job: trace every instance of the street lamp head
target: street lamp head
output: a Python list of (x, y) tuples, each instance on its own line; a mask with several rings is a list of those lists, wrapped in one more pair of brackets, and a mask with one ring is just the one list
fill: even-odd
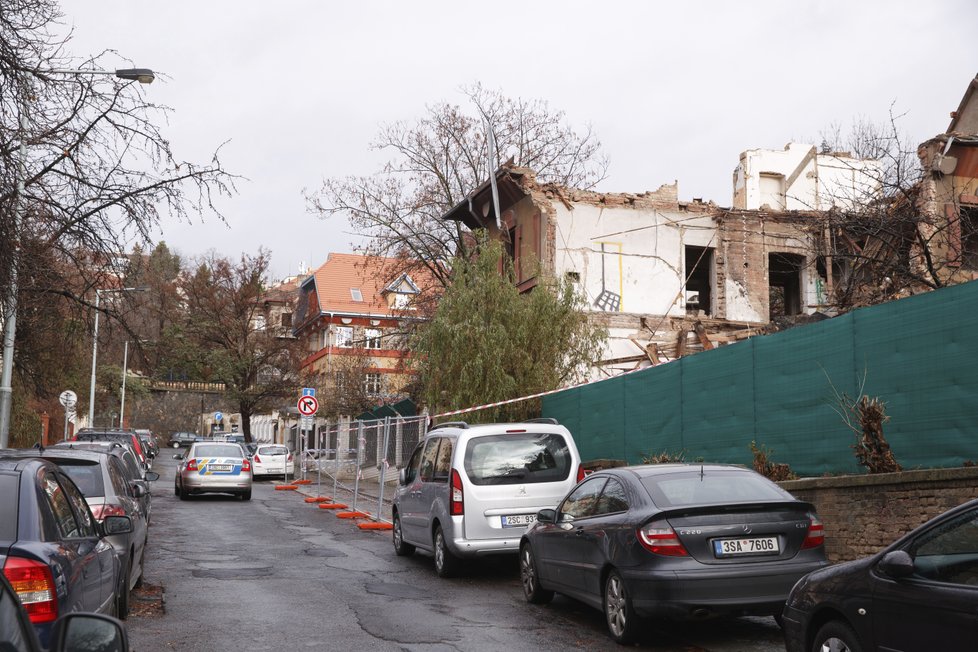
[(130, 80), (134, 80), (144, 84), (149, 84), (153, 82), (155, 78), (154, 72), (150, 69), (142, 68), (136, 68), (132, 69), (117, 69), (115, 72), (115, 76), (122, 79)]

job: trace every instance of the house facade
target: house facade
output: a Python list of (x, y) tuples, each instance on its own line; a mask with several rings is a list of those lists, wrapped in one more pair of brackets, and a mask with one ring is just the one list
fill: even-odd
[(407, 353), (403, 336), (405, 323), (416, 318), (413, 302), (422, 290), (410, 274), (398, 271), (402, 267), (396, 259), (348, 254), (331, 253), (323, 264), (299, 284), (295, 310), (292, 316), (292, 330), (307, 353), (300, 365), (300, 372), (317, 379), (324, 392), (357, 394), (377, 403), (400, 398), (413, 375), (406, 366)]
[(604, 359), (595, 367), (594, 376), (611, 375), (681, 357), (688, 353), (743, 339), (766, 327), (773, 317), (812, 314), (825, 307), (827, 282), (813, 242), (821, 235), (812, 212), (759, 209), (724, 209), (711, 202), (678, 200), (678, 185), (664, 185), (655, 191), (637, 194), (592, 192), (537, 182), (531, 169), (502, 167), (497, 173), (501, 217), (497, 225), (488, 183), (482, 185), (444, 216), (473, 228), (484, 228), (505, 243), (514, 260), (520, 290), (532, 291), (543, 273), (570, 280), (584, 294), (591, 318), (609, 328)]

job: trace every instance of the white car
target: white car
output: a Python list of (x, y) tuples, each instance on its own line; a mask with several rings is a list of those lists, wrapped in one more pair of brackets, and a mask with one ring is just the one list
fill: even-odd
[(284, 476), (287, 472), (294, 476), (294, 460), (293, 455), (285, 445), (277, 444), (263, 444), (258, 446), (252, 457), (252, 472), (254, 477), (277, 475)]

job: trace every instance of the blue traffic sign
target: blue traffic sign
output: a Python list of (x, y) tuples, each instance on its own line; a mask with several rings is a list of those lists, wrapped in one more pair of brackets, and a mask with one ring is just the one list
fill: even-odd
[(218, 422), (219, 422), (223, 420), (223, 416), (222, 412), (219, 412), (219, 411), (214, 413), (214, 420)]
[(314, 388), (307, 387), (302, 389), (302, 396), (315, 396), (316, 392), (315, 388)]

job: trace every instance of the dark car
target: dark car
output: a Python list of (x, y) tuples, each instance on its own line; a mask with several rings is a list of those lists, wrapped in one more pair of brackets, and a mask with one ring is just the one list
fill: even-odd
[(118, 441), (129, 444), (134, 451), (141, 465), (145, 468), (149, 468), (149, 461), (143, 448), (139, 437), (134, 432), (126, 430), (108, 429), (93, 429), (83, 428), (77, 433), (73, 439), (75, 441)]
[(643, 616), (691, 620), (726, 615), (780, 615), (790, 589), (801, 576), (826, 565), (822, 526), (812, 505), (797, 499), (756, 472), (736, 466), (695, 464), (663, 464), (611, 469), (592, 474), (576, 485), (555, 509), (542, 510), (519, 544), (521, 580), (527, 602), (544, 603), (557, 591), (604, 611), (610, 635), (620, 643), (634, 637)]
[(877, 554), (856, 561), (835, 565), (807, 575), (793, 589), (786, 603), (783, 620), (786, 647), (789, 652), (823, 650), (859, 652), (865, 650), (938, 650), (948, 652), (978, 649), (978, 500), (973, 500), (942, 514), (904, 536)]
[(159, 453), (159, 446), (158, 441), (154, 433), (148, 429), (135, 429), (134, 432), (138, 436), (143, 447), (149, 457), (155, 459)]
[(101, 525), (94, 518), (83, 496), (74, 483), (56, 464), (39, 458), (10, 457), (0, 450), (0, 567), (22, 602), (43, 646), (50, 646), (52, 625), (59, 615), (79, 611), (125, 616), (120, 610), (125, 580), (119, 558), (106, 536), (129, 533), (133, 526), (127, 516), (107, 516)]
[(197, 434), (190, 432), (176, 432), (171, 435), (167, 445), (174, 448), (188, 447), (200, 438)]
[[(121, 622), (109, 616), (85, 613), (71, 613), (59, 617), (52, 625), (52, 641), (49, 652), (88, 652), (93, 650), (93, 640), (97, 642), (99, 650), (110, 650), (114, 652), (128, 652), (129, 648), (126, 630)], [(17, 594), (4, 575), (0, 572), (0, 650), (15, 652), (42, 652), (42, 648), (30, 620)]]
[[(115, 515), (128, 516), (133, 524), (131, 532), (106, 537), (116, 550), (128, 575), (127, 590), (141, 585), (143, 571), (145, 546), (148, 539), (148, 522), (139, 501), (148, 491), (145, 484), (127, 479), (123, 461), (108, 451), (72, 448), (69, 443), (67, 447), (59, 446), (41, 450), (29, 449), (20, 452), (25, 456), (36, 456), (55, 463), (72, 479), (84, 496), (96, 520), (101, 524), (106, 516)], [(123, 613), (128, 610), (128, 592), (122, 596)], [(149, 479), (158, 479), (158, 474), (149, 471)]]

